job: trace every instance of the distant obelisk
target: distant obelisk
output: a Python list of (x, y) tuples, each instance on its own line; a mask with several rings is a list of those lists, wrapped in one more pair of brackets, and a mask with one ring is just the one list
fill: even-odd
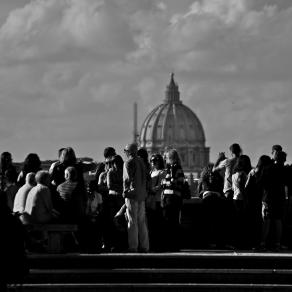
[(138, 142), (138, 124), (137, 126), (138, 120), (137, 106), (137, 102), (134, 102), (134, 109), (133, 107), (134, 112), (133, 115), (134, 113), (133, 126), (133, 142), (137, 144)]

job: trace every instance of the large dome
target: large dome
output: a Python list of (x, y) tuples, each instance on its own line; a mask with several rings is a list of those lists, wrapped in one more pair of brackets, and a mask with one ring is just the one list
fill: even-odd
[(205, 134), (201, 122), (193, 111), (188, 107), (184, 105), (180, 99), (180, 95), (177, 84), (175, 83), (173, 74), (172, 73), (170, 82), (167, 88), (165, 98), (162, 103), (153, 109), (147, 116), (142, 125), (140, 135), (140, 145), (146, 148), (150, 153), (163, 152), (166, 147), (173, 147), (179, 150), (179, 153), (181, 157), (182, 163), (187, 171), (197, 171), (209, 162), (209, 148), (205, 148)]

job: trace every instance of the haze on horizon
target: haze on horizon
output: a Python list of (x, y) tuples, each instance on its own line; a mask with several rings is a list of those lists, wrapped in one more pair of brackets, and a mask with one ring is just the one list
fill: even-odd
[(22, 161), (29, 152), (37, 152), (42, 160), (55, 159), (59, 147), (72, 146), (78, 156), (88, 156), (98, 160), (102, 159), (103, 149), (107, 146), (114, 146), (120, 154), (124, 145), (132, 140), (133, 122), (133, 102), (138, 101), (138, 117), (140, 126), (148, 112), (162, 101), (172, 70), (179, 87), (182, 101), (196, 113), (204, 127), (207, 144), (211, 149), (211, 161), (215, 160), (219, 151), (228, 152), (228, 146), (235, 142), (239, 143), (255, 164), (261, 154), (270, 154), (272, 144), (281, 144), (288, 155), (288, 163), (292, 160), (292, 137), (290, 130), (292, 123), (292, 0), (162, 0), (1, 0), (0, 5), (0, 152), (10, 151), (15, 161)]

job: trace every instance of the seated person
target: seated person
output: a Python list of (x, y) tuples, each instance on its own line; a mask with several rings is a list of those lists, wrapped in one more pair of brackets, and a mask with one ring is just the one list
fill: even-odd
[(72, 223), (79, 223), (81, 219), (85, 216), (86, 203), (83, 189), (80, 186), (77, 179), (77, 171), (75, 167), (70, 166), (66, 168), (64, 174), (65, 178), (65, 182), (61, 183), (57, 188), (57, 191), (62, 201), (61, 216), (61, 220)]
[(59, 214), (54, 210), (51, 197), (50, 188), (49, 190), (50, 176), (47, 171), (38, 171), (35, 177), (36, 182), (36, 186), (33, 187), (28, 194), (27, 198), (24, 212), (27, 216), (30, 223), (49, 223), (53, 221)]
[(25, 208), (26, 201), (28, 194), (32, 188), (36, 185), (35, 177), (35, 173), (31, 173), (33, 172), (26, 174), (26, 181), (24, 185), (20, 188), (16, 194), (14, 201), (13, 212), (16, 213), (16, 212), (23, 213)]

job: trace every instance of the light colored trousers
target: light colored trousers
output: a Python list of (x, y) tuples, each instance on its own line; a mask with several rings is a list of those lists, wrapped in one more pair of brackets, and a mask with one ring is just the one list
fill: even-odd
[(125, 201), (127, 207), (128, 227), (128, 243), (130, 251), (137, 251), (139, 247), (141, 251), (149, 251), (149, 243), (148, 230), (146, 221), (145, 208), (145, 201), (138, 201), (126, 198)]

